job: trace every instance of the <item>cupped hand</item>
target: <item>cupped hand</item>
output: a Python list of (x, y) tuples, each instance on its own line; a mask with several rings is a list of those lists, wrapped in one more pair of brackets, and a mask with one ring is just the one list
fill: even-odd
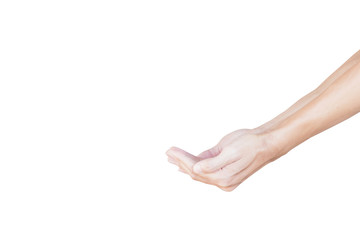
[(171, 147), (166, 153), (170, 162), (178, 166), (180, 171), (188, 174), (195, 180), (214, 185), (225, 191), (232, 191), (247, 178), (266, 164), (276, 159), (274, 148), (272, 148), (267, 134), (260, 134), (251, 129), (242, 129), (233, 132), (222, 138), (220, 142), (213, 147), (203, 152), (197, 156), (195, 156), (177, 147)]

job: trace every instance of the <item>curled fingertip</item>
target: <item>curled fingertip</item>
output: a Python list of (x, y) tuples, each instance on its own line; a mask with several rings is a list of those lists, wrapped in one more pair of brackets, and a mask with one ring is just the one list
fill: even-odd
[(193, 171), (198, 174), (201, 174), (202, 172), (202, 168), (200, 164), (195, 164), (193, 167)]
[(187, 172), (182, 169), (180, 168), (179, 167), (178, 171), (184, 173), (185, 173)]
[(176, 147), (171, 147), (171, 148), (167, 150), (166, 155), (173, 158), (176, 158), (176, 153), (174, 149), (176, 149)]

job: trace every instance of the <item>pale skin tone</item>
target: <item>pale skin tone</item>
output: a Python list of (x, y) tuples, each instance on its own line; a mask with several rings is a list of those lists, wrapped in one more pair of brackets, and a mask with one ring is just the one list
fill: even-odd
[(232, 191), (246, 179), (262, 167), (284, 155), (298, 145), (315, 135), (351, 117), (360, 111), (360, 51), (358, 51), (331, 75), (317, 88), (302, 98), (285, 111), (270, 121), (254, 129), (240, 129), (225, 136), (213, 147), (195, 156), (177, 147), (171, 147), (166, 153), (170, 162), (178, 166), (180, 171), (187, 174), (195, 180), (214, 185), (225, 191)]

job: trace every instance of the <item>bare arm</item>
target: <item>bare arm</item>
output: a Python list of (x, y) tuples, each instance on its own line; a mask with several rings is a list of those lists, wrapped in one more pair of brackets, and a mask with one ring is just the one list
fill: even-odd
[(243, 129), (235, 131), (227, 135), (217, 144), (212, 148), (204, 152), (197, 156), (194, 156), (178, 148), (173, 147), (168, 150), (169, 161), (179, 166), (180, 170), (188, 174), (194, 179), (206, 183), (215, 185), (226, 191), (230, 191), (234, 189), (248, 177), (268, 163), (280, 157), (307, 139), (339, 123), (352, 116), (360, 111), (360, 50), (322, 83), (319, 87), (301, 99), (284, 112), (268, 122), (255, 129)]
[[(272, 136), (277, 139), (277, 147), (279, 147), (279, 153), (281, 156), (302, 142), (311, 137), (347, 119), (354, 115), (360, 111), (360, 61), (358, 60), (345, 72), (334, 79), (324, 91), (317, 95), (314, 99), (292, 114), (269, 129)], [(280, 139), (286, 139), (288, 143), (286, 143)]]
[(360, 62), (360, 51), (358, 51), (332, 74), (319, 86), (314, 90), (303, 97), (294, 104), (288, 109), (270, 121), (264, 124), (257, 128), (258, 131), (266, 131), (266, 129), (270, 129), (290, 116), (295, 113), (302, 108), (321, 94), (336, 80), (347, 72), (354, 67), (354, 65)]

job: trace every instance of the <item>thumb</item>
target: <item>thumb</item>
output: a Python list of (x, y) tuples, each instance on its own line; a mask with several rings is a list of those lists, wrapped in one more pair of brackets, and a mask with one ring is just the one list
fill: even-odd
[(202, 160), (198, 162), (193, 166), (193, 170), (194, 172), (199, 174), (202, 173), (209, 173), (214, 172), (224, 167), (229, 164), (231, 160), (230, 157), (225, 151), (222, 151), (216, 156)]

